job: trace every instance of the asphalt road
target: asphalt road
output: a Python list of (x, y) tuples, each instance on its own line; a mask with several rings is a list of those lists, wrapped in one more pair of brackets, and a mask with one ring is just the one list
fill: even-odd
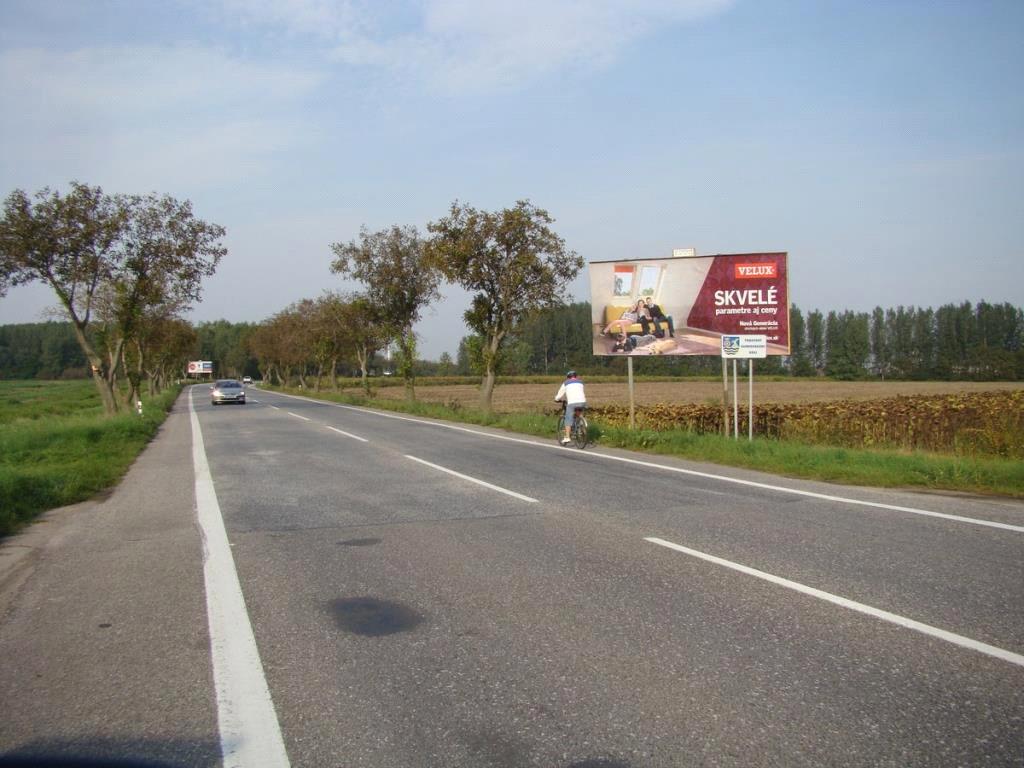
[[(160, 434), (111, 498), (55, 513), (0, 551), (0, 754), (119, 756), (166, 765), (220, 765), (241, 765), (621, 768), (647, 766), (1024, 766), (1024, 505), (1016, 502), (847, 488), (597, 448), (581, 451), (482, 429), (384, 414), (252, 390), (249, 405), (213, 407), (197, 387), (191, 412), (186, 394)], [(193, 421), (201, 427), (201, 448), (194, 446)]]

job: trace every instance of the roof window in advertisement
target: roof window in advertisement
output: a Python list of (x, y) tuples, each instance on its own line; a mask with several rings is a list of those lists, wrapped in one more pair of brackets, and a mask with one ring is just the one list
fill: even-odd
[(631, 265), (616, 265), (614, 269), (614, 281), (613, 296), (632, 296), (634, 272), (635, 268)]
[(643, 265), (640, 269), (640, 275), (638, 297), (657, 297), (664, 268), (659, 265)]

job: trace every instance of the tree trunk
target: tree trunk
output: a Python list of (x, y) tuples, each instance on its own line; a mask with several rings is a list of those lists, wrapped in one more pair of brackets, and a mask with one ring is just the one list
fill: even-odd
[(496, 378), (496, 368), (498, 353), (504, 333), (498, 331), (487, 341), (487, 346), (484, 350), (484, 358), (485, 371), (480, 390), (480, 407), (486, 413), (491, 413), (493, 394)]
[(126, 391), (122, 396), (122, 400), (127, 410), (132, 410), (138, 397), (139, 379), (135, 371), (130, 368), (127, 358), (127, 344), (122, 341), (118, 345), (118, 349), (117, 353), (120, 366), (125, 372), (125, 376), (128, 382), (128, 387)]
[(493, 390), (495, 385), (496, 375), (494, 370), (493, 363), (488, 363), (481, 385), (480, 396), (480, 407), (486, 413), (492, 413), (492, 402)]
[(337, 358), (332, 358), (331, 363), (330, 375), (332, 392), (339, 392), (338, 384), (337, 369)]
[(361, 375), (361, 383), (367, 398), (370, 394), (370, 387), (368, 379), (368, 373), (367, 364), (370, 357), (369, 351), (364, 346), (357, 349), (357, 359), (360, 367)]
[(84, 323), (78, 321), (72, 312), (72, 324), (76, 339), (90, 366), (92, 378), (103, 403), (104, 410), (107, 415), (112, 415), (118, 412), (119, 407), (112, 388), (104, 374), (102, 359), (84, 333)]
[(401, 367), (405, 384), (406, 398), (410, 403), (416, 401), (415, 390), (415, 379), (414, 370), (416, 350), (415, 338), (411, 326), (400, 335), (399, 340), (402, 356)]

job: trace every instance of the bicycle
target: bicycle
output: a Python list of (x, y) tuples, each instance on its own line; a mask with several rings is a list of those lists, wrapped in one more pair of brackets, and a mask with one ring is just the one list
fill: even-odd
[[(585, 417), (583, 414), (584, 409), (577, 406), (574, 410), (574, 422), (570, 432), (570, 440), (580, 449), (584, 449), (588, 443), (588, 425)], [(556, 432), (556, 437), (560, 442), (564, 435), (565, 417), (564, 409), (559, 409), (559, 415), (558, 424)]]

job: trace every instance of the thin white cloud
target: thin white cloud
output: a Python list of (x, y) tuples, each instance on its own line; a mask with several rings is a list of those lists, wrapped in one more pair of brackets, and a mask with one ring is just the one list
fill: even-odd
[(141, 111), (147, 115), (239, 106), (250, 102), (284, 101), (308, 92), (318, 83), (319, 76), (312, 72), (233, 58), (220, 50), (191, 46), (127, 47), (88, 48), (63, 53), (39, 49), (14, 49), (0, 53), (0, 88), (20, 104), (46, 112), (56, 107), (74, 117), (106, 108), (130, 114)]
[(334, 58), (345, 63), (392, 71), (445, 90), (460, 91), (522, 84), (565, 68), (601, 68), (615, 60), (627, 46), (662, 27), (684, 23), (726, 10), (735, 0), (473, 0), (427, 0), (407, 5), (398, 13), (392, 4), (359, 2), (355, 0), (221, 0), (226, 13), (242, 21), (329, 43)]
[(51, 167), (61, 174), (46, 183), (61, 184), (74, 177), (96, 180), (100, 175), (135, 188), (187, 179), (209, 182), (243, 171), (257, 172), (262, 160), (298, 140), (301, 131), (286, 108), (312, 93), (321, 80), (314, 72), (287, 66), (242, 60), (220, 50), (191, 46), (85, 48), (64, 53), (22, 48), (0, 52), (0, 92), (18, 109), (6, 109), (0, 117), (0, 139), (6, 147), (19, 147), (8, 163), (16, 179), (46, 177)]
[(467, 0), (433, 0), (426, 9), (423, 34), (435, 47), (437, 55), (434, 65), (445, 82), (458, 86), (472, 86), (494, 81), (506, 83), (531, 79), (565, 67), (603, 67), (615, 59), (625, 47), (661, 26), (679, 23), (719, 10), (728, 4), (722, 0), (610, 0), (520, 0), (514, 3)]
[(368, 9), (373, 6), (354, 0), (221, 0), (221, 8), (225, 19), (233, 19), (243, 24), (255, 24), (275, 29), (291, 35), (316, 37), (331, 41), (367, 33), (366, 23), (374, 17)]

